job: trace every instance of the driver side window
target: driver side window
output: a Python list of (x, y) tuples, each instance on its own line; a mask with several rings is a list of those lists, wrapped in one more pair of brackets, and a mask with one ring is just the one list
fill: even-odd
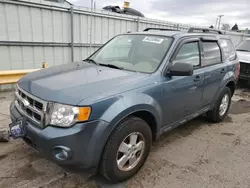
[(200, 65), (200, 56), (199, 47), (199, 43), (198, 41), (196, 42), (192, 42), (184, 44), (183, 44), (175, 58), (173, 62), (175, 63), (178, 62), (187, 63), (191, 64), (195, 67), (201, 66)]

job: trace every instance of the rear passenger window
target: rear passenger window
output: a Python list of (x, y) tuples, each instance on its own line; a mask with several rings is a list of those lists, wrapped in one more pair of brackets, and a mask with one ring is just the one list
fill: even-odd
[(191, 42), (183, 45), (180, 49), (174, 60), (174, 64), (176, 62), (180, 62), (192, 64), (195, 68), (196, 67), (200, 65), (200, 58), (199, 47), (199, 43), (197, 42)]
[(217, 42), (203, 42), (204, 57), (202, 61), (202, 66), (206, 66), (220, 63), (222, 62), (221, 52)]
[(236, 52), (234, 47), (232, 43), (229, 39), (222, 39), (221, 41), (223, 50), (224, 50), (226, 58), (228, 58), (230, 60), (234, 60), (236, 57)]

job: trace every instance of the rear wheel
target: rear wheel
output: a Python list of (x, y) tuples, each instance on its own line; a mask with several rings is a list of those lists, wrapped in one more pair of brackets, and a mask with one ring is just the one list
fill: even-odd
[(135, 117), (129, 117), (118, 125), (116, 129), (112, 134), (109, 139), (105, 147), (100, 167), (100, 171), (104, 177), (105, 177), (110, 181), (114, 183), (125, 180), (129, 178), (135, 174), (142, 166), (145, 162), (148, 156), (150, 149), (152, 141), (152, 135), (151, 130), (148, 124), (143, 120), (139, 118)]
[(213, 110), (208, 112), (207, 115), (209, 118), (210, 119), (215, 122), (220, 122), (224, 120), (224, 119), (227, 115), (230, 107), (232, 94), (230, 88), (226, 87), (225, 87), (220, 94), (217, 101), (216, 102)]

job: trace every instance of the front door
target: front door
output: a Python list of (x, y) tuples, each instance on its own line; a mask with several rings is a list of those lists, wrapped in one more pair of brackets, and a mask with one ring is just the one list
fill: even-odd
[(194, 74), (191, 76), (171, 76), (173, 77), (166, 76), (163, 84), (164, 92), (164, 96), (163, 101), (164, 99), (163, 110), (164, 108), (163, 114), (164, 126), (172, 123), (178, 121), (194, 113), (200, 109), (202, 104), (202, 99), (204, 80), (205, 74), (204, 76), (204, 71), (201, 67), (200, 48), (200, 42), (198, 38), (190, 39), (182, 41), (177, 49), (178, 52), (176, 52), (170, 63), (173, 64), (177, 62), (191, 63), (194, 67)]

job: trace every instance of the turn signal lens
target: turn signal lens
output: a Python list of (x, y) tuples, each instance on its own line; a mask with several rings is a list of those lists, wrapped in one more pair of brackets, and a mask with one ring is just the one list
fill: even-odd
[(78, 121), (87, 121), (88, 120), (91, 113), (91, 107), (79, 107)]

